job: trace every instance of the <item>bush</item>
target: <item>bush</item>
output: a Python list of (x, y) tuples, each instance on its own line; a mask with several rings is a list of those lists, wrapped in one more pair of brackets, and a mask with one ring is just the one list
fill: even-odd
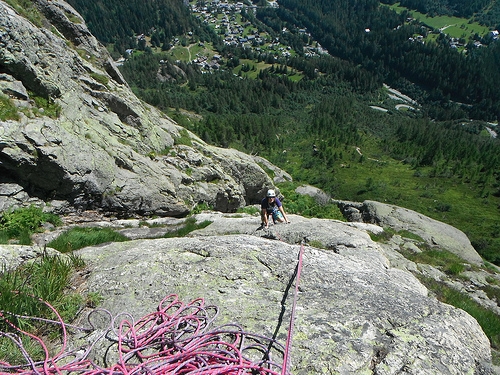
[(0, 219), (0, 240), (4, 243), (10, 239), (14, 238), (19, 239), (21, 244), (30, 244), (31, 242), (30, 236), (34, 233), (40, 230), (42, 224), (48, 222), (56, 226), (60, 225), (62, 222), (58, 216), (50, 213), (44, 213), (41, 208), (35, 206), (31, 206), (27, 208), (20, 208), (15, 210), (5, 211)]
[(337, 204), (328, 203), (330, 204), (321, 205), (316, 202), (314, 198), (306, 195), (301, 195), (295, 192), (295, 190), (298, 185), (293, 183), (285, 183), (279, 186), (280, 192), (284, 197), (283, 202), (284, 208), (287, 213), (300, 215), (305, 217), (309, 217), (332, 219), (346, 221)]
[(127, 237), (109, 228), (101, 228), (91, 227), (85, 228), (79, 227), (75, 227), (63, 233), (54, 240), (47, 244), (48, 247), (51, 247), (63, 253), (70, 252), (84, 247), (97, 245), (108, 242), (121, 242), (130, 240)]

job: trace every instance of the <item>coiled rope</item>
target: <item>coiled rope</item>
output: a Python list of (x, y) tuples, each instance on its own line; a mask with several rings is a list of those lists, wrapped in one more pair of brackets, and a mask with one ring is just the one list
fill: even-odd
[[(150, 313), (136, 322), (131, 319), (123, 319), (117, 326), (118, 316), (111, 319), (110, 328), (84, 350), (67, 351), (67, 337), (66, 325), (55, 309), (49, 304), (43, 301), (56, 315), (57, 320), (34, 318), (41, 321), (60, 325), (63, 336), (62, 348), (56, 355), (50, 356), (47, 346), (41, 338), (22, 330), (7, 319), (8, 312), (0, 311), (0, 317), (18, 333), (0, 332), (0, 336), (10, 339), (17, 347), (26, 360), (24, 365), (13, 365), (0, 360), (0, 375), (14, 374), (31, 375), (49, 374), (108, 375), (164, 374), (175, 375), (237, 375), (241, 374), (264, 375), (279, 375), (280, 364), (271, 360), (271, 351), (281, 357), (284, 351), (284, 347), (271, 338), (246, 332), (237, 324), (228, 324), (213, 329), (209, 329), (218, 314), (218, 308), (214, 306), (206, 306), (203, 299), (196, 299), (187, 304), (182, 303), (174, 293), (164, 298), (160, 303), (156, 312)], [(117, 363), (107, 368), (100, 367), (88, 358), (91, 350), (107, 333), (114, 333), (117, 350)], [(40, 345), (44, 354), (44, 359), (37, 361), (30, 357), (21, 340), (21, 336), (29, 337)], [(95, 330), (90, 321), (92, 314), (102, 311), (111, 317), (111, 312), (99, 308), (88, 315), (88, 321), (92, 328), (72, 327), (88, 332)], [(19, 318), (30, 318), (21, 316), (15, 316)]]

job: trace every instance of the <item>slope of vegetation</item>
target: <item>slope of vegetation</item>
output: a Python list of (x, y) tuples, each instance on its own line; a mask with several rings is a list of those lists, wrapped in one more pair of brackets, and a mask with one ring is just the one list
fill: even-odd
[[(492, 121), (500, 116), (500, 102), (496, 93), (500, 84), (500, 70), (493, 68), (499, 65), (500, 43), (491, 42), (490, 46), (461, 53), (451, 49), (447, 35), (437, 34), (431, 43), (416, 43), (409, 40), (424, 30), (418, 22), (407, 23), (408, 12), (397, 13), (373, 0), (356, 0), (347, 6), (340, 1), (282, 0), (278, 9), (259, 7), (256, 14), (246, 13), (238, 19), (243, 25), (248, 22), (263, 35), (292, 47), (293, 54), (286, 57), (264, 45), (259, 48), (241, 48), (224, 44), (213, 25), (210, 32), (204, 29), (211, 42), (200, 47), (196, 33), (178, 35), (179, 42), (169, 51), (153, 42), (128, 59), (121, 69), (133, 89), (140, 97), (170, 114), (173, 118), (211, 143), (262, 155), (292, 174), (296, 181), (314, 184), (337, 198), (359, 201), (373, 199), (413, 209), (462, 229), (467, 234), (478, 251), (488, 260), (500, 264), (500, 224), (498, 220), (500, 201), (499, 141), (487, 136), (485, 119)], [(190, 60), (204, 48), (210, 48), (209, 56), (220, 55), (220, 68), (206, 75)], [(419, 104), (409, 103), (405, 111), (394, 109), (399, 102), (381, 85), (384, 81), (412, 96)], [(487, 13), (480, 3), (471, 0), (455, 6), (456, 12), (441, 11), (435, 14), (467, 17), (469, 6), (478, 16)], [(327, 55), (305, 56), (306, 46), (311, 44), (311, 38), (320, 42), (334, 57)], [(183, 114), (187, 111), (198, 115), (187, 120)], [(185, 48), (183, 62), (175, 51)], [(160, 82), (157, 73), (169, 78)], [(405, 6), (422, 11), (408, 2)]]

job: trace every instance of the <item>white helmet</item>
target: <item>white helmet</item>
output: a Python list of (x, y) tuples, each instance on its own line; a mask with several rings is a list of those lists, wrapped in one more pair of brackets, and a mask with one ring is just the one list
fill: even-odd
[(276, 197), (276, 194), (274, 190), (270, 189), (267, 192), (267, 197)]

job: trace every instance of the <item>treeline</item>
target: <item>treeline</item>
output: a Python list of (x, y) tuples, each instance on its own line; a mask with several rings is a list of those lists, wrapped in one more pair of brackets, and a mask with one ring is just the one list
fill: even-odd
[[(377, 0), (282, 0), (279, 9), (263, 8), (257, 13), (257, 17), (274, 29), (289, 27), (293, 24), (305, 28), (333, 55), (362, 66), (383, 81), (395, 86), (400, 86), (402, 80), (412, 81), (430, 94), (430, 101), (437, 97), (448, 99), (466, 104), (458, 114), (461, 115), (465, 113), (474, 118), (488, 120), (500, 118), (500, 98), (496, 94), (500, 85), (500, 71), (497, 67), (500, 60), (500, 46), (494, 42), (487, 48), (475, 48), (468, 45), (469, 54), (465, 55), (450, 48), (447, 40), (441, 35), (435, 43), (423, 44), (409, 39), (423, 31), (418, 24), (406, 23), (407, 14), (398, 14), (385, 7), (380, 7)], [(449, 113), (445, 113), (442, 119), (446, 119)]]
[[(319, 146), (314, 154), (303, 154), (304, 164), (313, 165), (321, 159), (324, 167), (331, 167), (337, 162), (348, 162), (354, 155), (341, 150), (356, 144), (362, 148), (363, 142), (359, 132), (364, 132), (381, 140), (385, 153), (397, 160), (403, 160), (414, 168), (436, 167), (434, 176), (458, 177), (466, 182), (489, 185), (490, 193), (500, 195), (500, 151), (498, 140), (477, 136), (484, 125), (473, 127), (460, 121), (434, 122), (422, 113), (415, 113), (412, 117), (396, 115), (379, 117), (366, 110), (367, 106), (361, 102), (370, 100), (378, 91), (376, 82), (372, 90), (361, 91), (352, 76), (340, 70), (336, 64), (328, 65), (329, 58), (317, 58), (318, 66), (322, 66), (322, 73), (313, 78), (304, 77), (300, 82), (293, 82), (286, 76), (286, 67), (278, 65), (258, 72), (256, 79), (238, 77), (227, 71), (210, 74), (201, 74), (194, 65), (181, 64), (167, 68), (171, 71), (184, 71), (177, 81), (159, 82), (155, 74), (167, 63), (159, 64), (157, 55), (145, 54), (129, 59), (124, 65), (122, 71), (127, 80), (140, 97), (163, 110), (176, 109), (186, 109), (203, 115), (203, 120), (191, 125), (191, 129), (208, 142), (224, 147), (236, 147), (248, 152), (256, 152), (272, 155), (274, 150), (286, 149), (286, 144), (295, 141), (298, 133), (306, 144), (311, 145), (318, 139), (329, 140)], [(307, 63), (300, 58), (296, 58), (295, 67)]]
[[(145, 53), (131, 56), (122, 67), (122, 71), (130, 84), (145, 100), (158, 107), (164, 109), (171, 107), (185, 108), (200, 113), (208, 112), (221, 115), (231, 113), (249, 113), (268, 114), (277, 109), (281, 109), (287, 101), (287, 96), (310, 91), (319, 91), (328, 92), (341, 83), (349, 86), (351, 90), (361, 93), (376, 91), (383, 83), (369, 72), (348, 62), (333, 58), (327, 55), (311, 59), (300, 57), (283, 60), (268, 68), (257, 72), (257, 80), (234, 76), (232, 70), (223, 70), (209, 74), (201, 74), (197, 66), (183, 62), (171, 62), (169, 54), (159, 54)], [(263, 54), (246, 50), (231, 50), (232, 59), (253, 59), (257, 62), (262, 61)], [(298, 71), (305, 76), (298, 82), (291, 81), (287, 74), (293, 74)], [(243, 70), (256, 69), (248, 66), (239, 68)], [(165, 79), (157, 79), (160, 73)], [(179, 85), (187, 83), (185, 87)], [(272, 62), (276, 61), (273, 57)]]
[(127, 1), (117, 0), (98, 0), (94, 1), (84, 0), (68, 0), (69, 4), (73, 6), (84, 18), (91, 32), (104, 44), (113, 45), (116, 52), (123, 55), (126, 49), (146, 49), (146, 39), (137, 37), (143, 34), (151, 38), (152, 47), (160, 47), (165, 50), (170, 49), (173, 37), (184, 35), (190, 31), (194, 33), (200, 41), (211, 41), (215, 36), (211, 29), (197, 21), (191, 14), (188, 7), (182, 0), (131, 0)]

